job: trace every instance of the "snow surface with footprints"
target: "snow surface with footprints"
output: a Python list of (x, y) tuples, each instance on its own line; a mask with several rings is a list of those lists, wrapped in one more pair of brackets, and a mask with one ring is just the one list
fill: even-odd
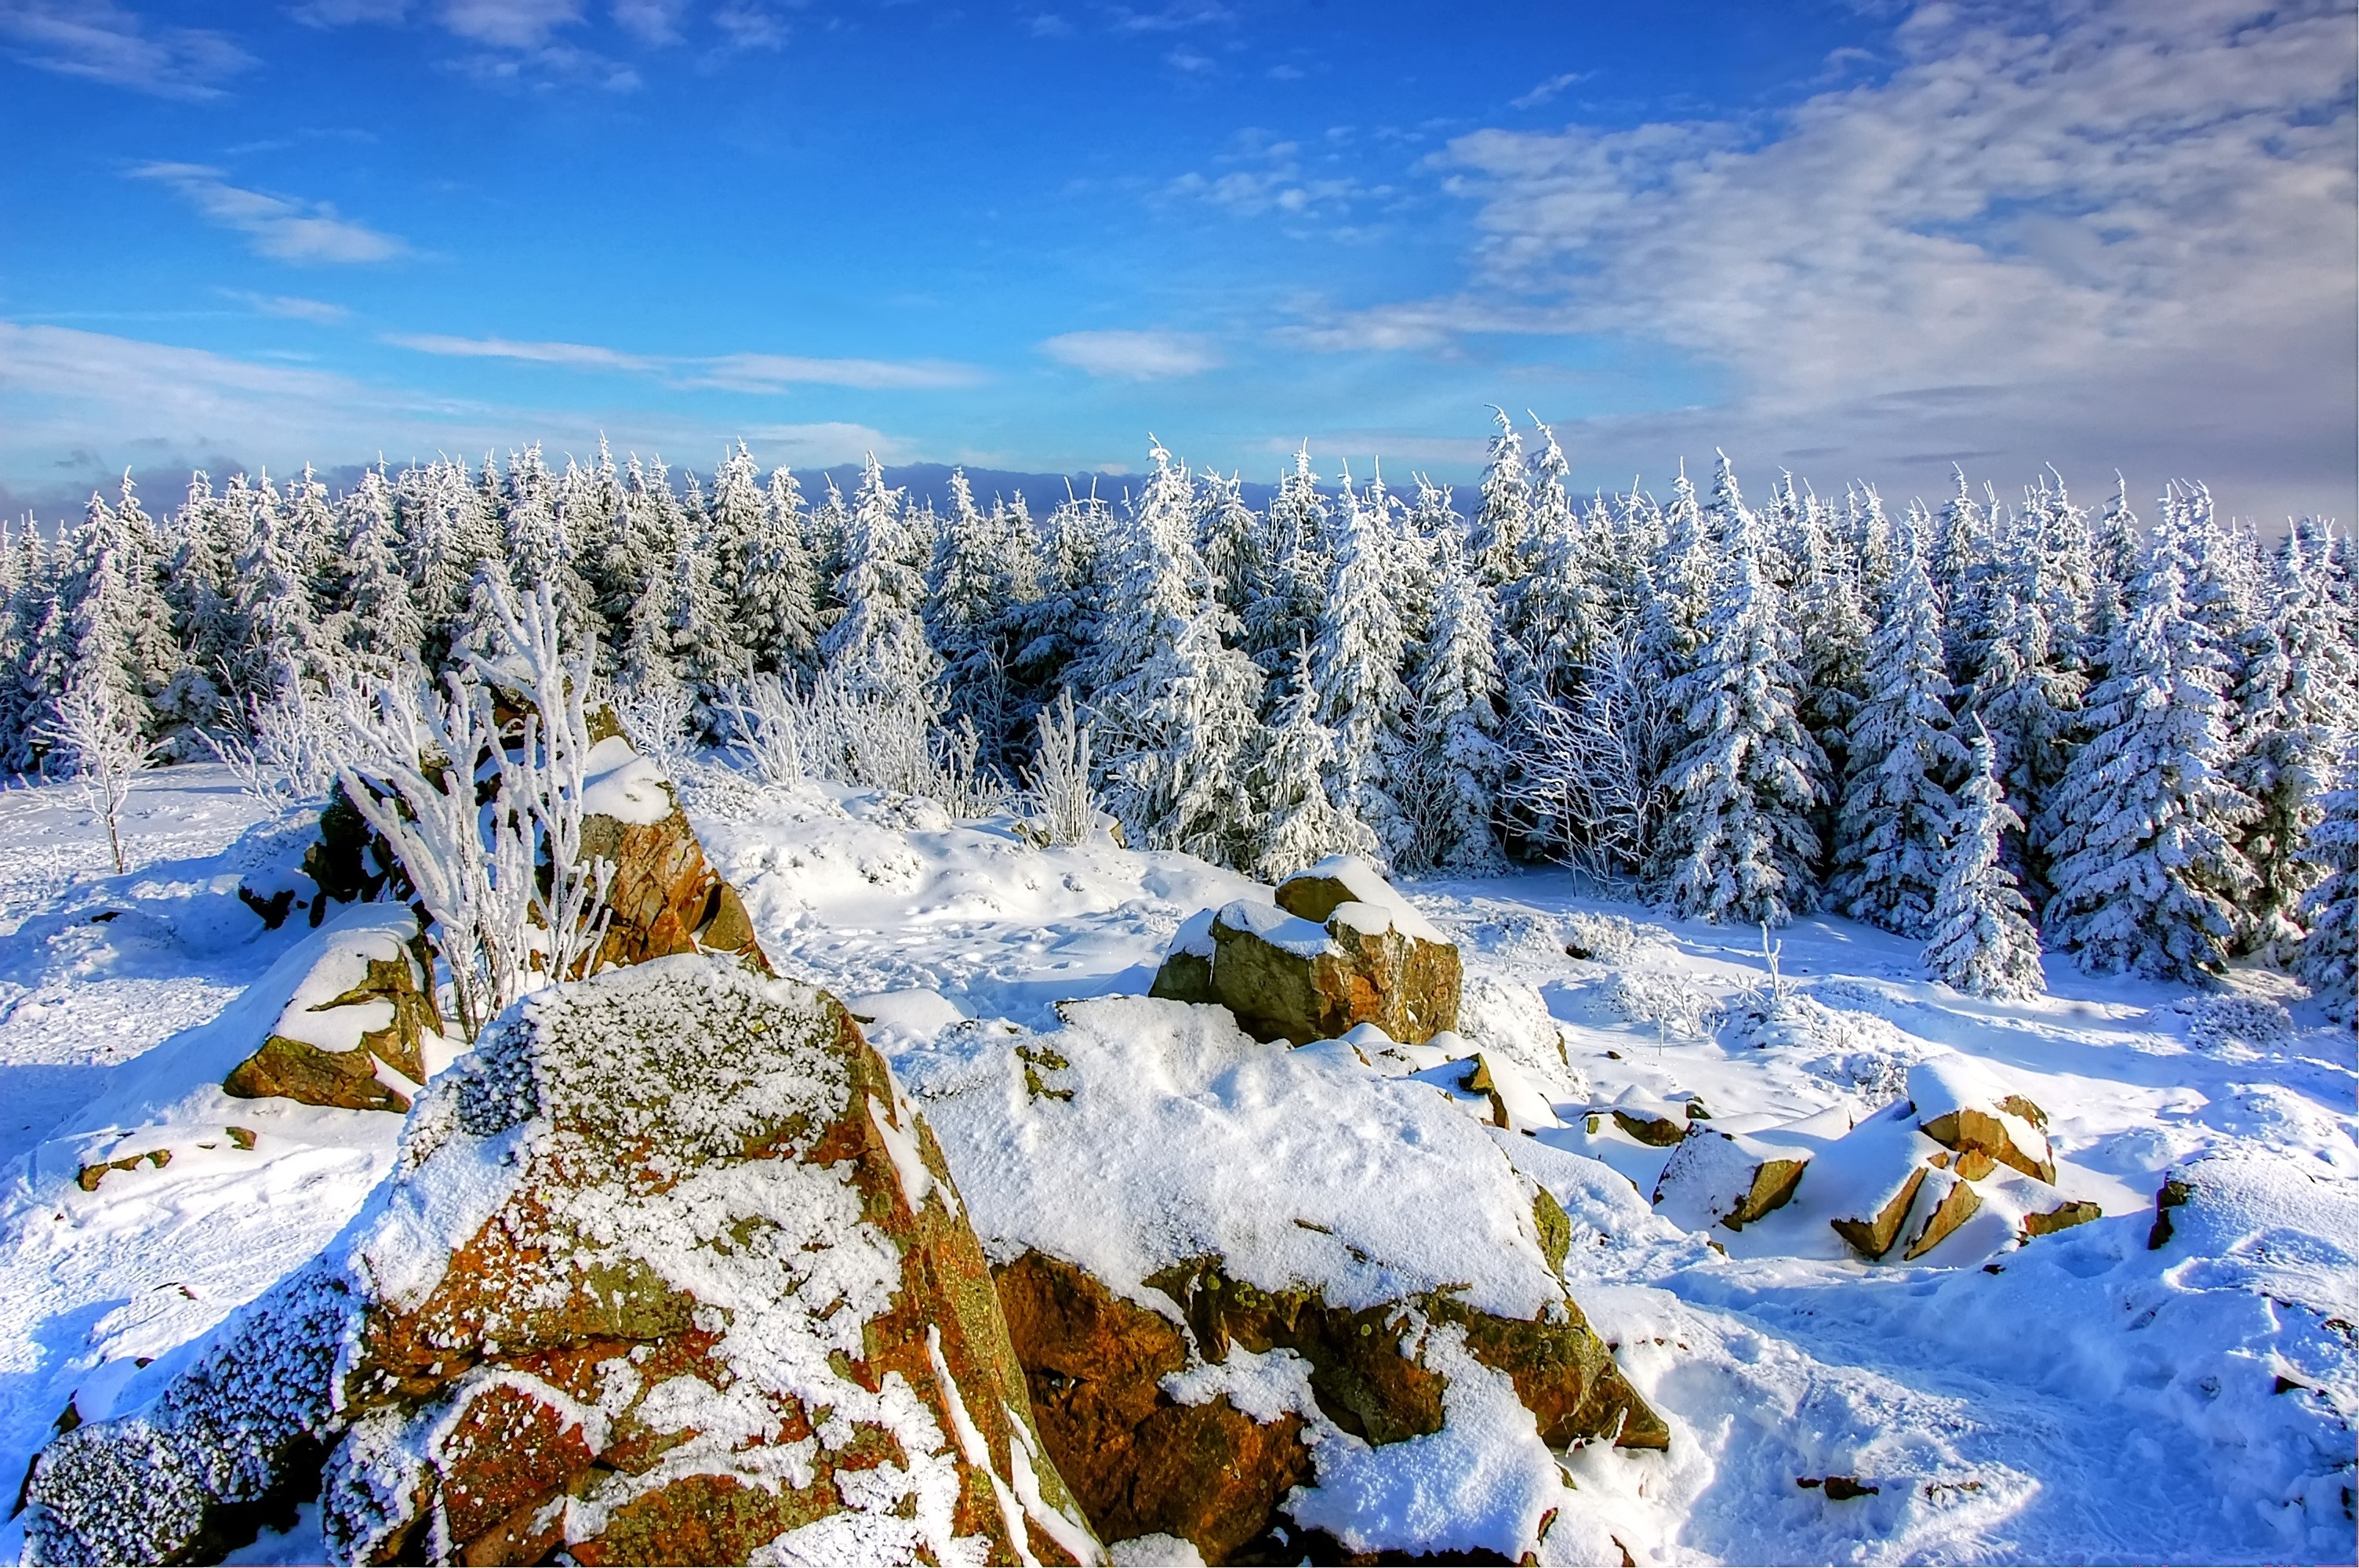
[[(1571, 1217), (1571, 1288), (1674, 1433), (1668, 1455), (1587, 1448), (1563, 1457), (1577, 1510), (1639, 1562), (2352, 1561), (2354, 1413), (2359, 1415), (2359, 1073), (2353, 1043), (2276, 972), (2239, 969), (2224, 1000), (2048, 963), (2050, 996), (2027, 1003), (1977, 1002), (1927, 981), (1914, 945), (1840, 919), (1806, 919), (1768, 939), (1759, 932), (1679, 923), (1589, 896), (1565, 873), (1407, 884), (1404, 890), (1464, 955), (1466, 1040), (1506, 1062), (1551, 1105), (1555, 1125), (1499, 1133)], [(236, 1101), (252, 1149), (198, 1121), (159, 1043), (219, 1013), (302, 932), (265, 933), (234, 896), (241, 871), (282, 858), (301, 820), (266, 821), (217, 768), (167, 772), (133, 796), (133, 872), (116, 877), (69, 788), (0, 792), (0, 1477), (12, 1486), (69, 1400), (90, 1419), (136, 1361), (185, 1344), (328, 1240), (388, 1165), (397, 1123), (386, 1115)], [(777, 967), (835, 989), (863, 1018), (919, 1106), (1056, 1021), (1058, 1000), (1143, 992), (1183, 919), (1256, 890), (1236, 875), (1180, 855), (1031, 846), (1006, 822), (953, 823), (929, 802), (819, 786), (762, 788), (714, 773), (683, 792), (712, 858), (739, 889)], [(1901, 1096), (1910, 1065), (1949, 1051), (1973, 1058), (2048, 1111), (2063, 1194), (2099, 1204), (2103, 1218), (2028, 1242), (1962, 1233), (1916, 1264), (1859, 1262), (1801, 1202), (1743, 1230), (1686, 1230), (1646, 1201), (1670, 1152), (1622, 1135), (1609, 1108), (1705, 1109), (1716, 1129), (1824, 1143)], [(2210, 1153), (2244, 1195), (2150, 1251), (2155, 1192), (2171, 1168)], [(78, 1185), (79, 1168), (154, 1145), (174, 1156)], [(174, 1119), (125, 1114), (181, 1092)]]

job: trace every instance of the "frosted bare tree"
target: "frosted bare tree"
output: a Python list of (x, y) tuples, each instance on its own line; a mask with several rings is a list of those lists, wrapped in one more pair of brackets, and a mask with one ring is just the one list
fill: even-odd
[[(582, 859), (582, 821), (591, 746), (583, 704), (592, 658), (589, 651), (564, 656), (551, 590), (544, 583), (522, 604), (502, 593), (494, 597), (498, 651), (434, 689), (416, 674), (345, 689), (339, 697), (353, 745), (339, 772), (347, 795), (369, 823), (392, 844), (435, 925), (463, 1027), (471, 1038), (533, 983), (536, 971), (561, 979), (581, 978), (593, 968), (610, 913), (604, 905), (612, 862)], [(516, 745), (504, 745), (486, 675), (531, 704)], [(478, 780), (495, 774), (500, 787), (488, 804), (479, 804)]]
[(1669, 803), (1662, 782), (1677, 743), (1677, 729), (1665, 682), (1649, 675), (1635, 637), (1626, 633), (1606, 638), (1582, 670), (1580, 685), (1568, 703), (1538, 702), (1528, 710), (1525, 765), (1506, 792), (1509, 801), (1538, 825), (1538, 836), (1558, 857), (1602, 879), (1625, 875), (1644, 865), (1654, 849)]
[(153, 746), (141, 735), (139, 717), (97, 684), (77, 684), (56, 699), (51, 719), (40, 725), (37, 732), (65, 752), (74, 767), (74, 778), (89, 808), (101, 818), (107, 831), (114, 871), (120, 875), (127, 871), (122, 831), (122, 811), (137, 777), (153, 764)]
[(291, 678), (272, 687), (267, 696), (250, 698), (245, 711), (244, 734), (199, 730), (214, 754), (237, 778), (242, 792), (269, 808), (324, 800), (334, 786), (347, 738), (333, 687), (350, 684), (350, 676), (337, 676), (325, 685)]

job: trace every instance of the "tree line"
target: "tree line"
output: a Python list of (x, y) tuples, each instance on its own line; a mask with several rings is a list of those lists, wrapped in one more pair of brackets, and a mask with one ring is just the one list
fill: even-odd
[(1867, 483), (1825, 498), (1785, 473), (1751, 503), (1725, 456), (1701, 492), (1681, 469), (1667, 490), (1576, 495), (1554, 434), (1500, 416), (1478, 492), (1320, 473), (1306, 447), (1258, 509), (1233, 476), (1194, 472), (1157, 443), (1136, 493), (978, 500), (956, 474), (944, 509), (909, 503), (872, 458), (848, 496), (831, 479), (817, 497), (734, 445), (708, 477), (609, 453), (553, 468), (535, 446), (507, 459), (375, 467), (339, 496), (314, 477), (196, 476), (168, 518), (151, 517), (129, 482), (60, 530), (0, 533), (0, 766), (42, 767), (68, 698), (101, 703), (176, 757), (250, 730), (282, 695), (363, 672), (437, 671), (498, 646), (497, 606), (540, 584), (618, 691), (668, 700), (706, 741), (728, 740), (760, 687), (830, 695), (983, 767), (1014, 773), (1044, 708), (1067, 698), (1086, 722), (1095, 786), (1132, 841), (1277, 877), (1333, 851), (1363, 852), (1406, 873), (1485, 873), (1527, 859), (1559, 859), (1694, 918), (1773, 925), (1823, 907), (1929, 942), (1944, 976), (1999, 994), (2034, 986), (2043, 945), (2095, 969), (2190, 979), (2256, 952), (2296, 961), (2330, 998), (2352, 989), (2354, 733), (2359, 733), (2359, 635), (2348, 537), (2305, 518), (2276, 542), (2216, 514), (2201, 484), (2169, 484), (2142, 525), (2124, 486), (2091, 510), (2050, 470), (2009, 500), (1958, 473), (1951, 496), (1890, 508)]

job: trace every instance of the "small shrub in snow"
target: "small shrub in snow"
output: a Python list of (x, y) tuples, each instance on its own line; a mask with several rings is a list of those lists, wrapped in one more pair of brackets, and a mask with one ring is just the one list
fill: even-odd
[(1600, 984), (1596, 993), (1603, 1006), (1630, 1022), (1656, 1026), (1670, 1036), (1702, 1038), (1712, 1033), (1725, 1017), (1724, 1004), (1682, 975), (1665, 971), (1633, 968), (1617, 971)]
[(1024, 816), (1027, 826), (1045, 844), (1077, 845), (1085, 841), (1095, 827), (1100, 812), (1091, 783), (1091, 737), (1089, 728), (1078, 721), (1070, 690), (1063, 690), (1053, 704), (1037, 715), (1038, 739), (1032, 766), (1025, 772)]
[(1624, 963), (1644, 949), (1668, 949), (1674, 944), (1669, 932), (1658, 925), (1636, 923), (1623, 916), (1602, 913), (1576, 912), (1563, 918), (1564, 946), (1571, 956), (1611, 963)]
[(689, 690), (678, 682), (647, 678), (618, 696), (615, 704), (616, 716), (635, 752), (658, 764), (670, 779), (680, 780), (695, 769), (696, 760), (690, 728), (695, 708)]
[(2235, 994), (2220, 994), (2186, 999), (2161, 1011), (2177, 1016), (2187, 1039), (2197, 1048), (2216, 1055), (2274, 1052), (2290, 1041), (2295, 1032), (2292, 1018), (2282, 1005), (2267, 999)]

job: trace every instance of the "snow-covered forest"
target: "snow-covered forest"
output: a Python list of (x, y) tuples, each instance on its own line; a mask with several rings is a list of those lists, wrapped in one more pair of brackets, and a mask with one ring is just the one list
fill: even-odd
[(1195, 472), (1157, 444), (1137, 493), (976, 497), (958, 477), (946, 509), (911, 504), (872, 460), (852, 493), (812, 493), (734, 446), (709, 476), (608, 454), (555, 466), (534, 446), (506, 460), (374, 469), (341, 496), (314, 479), (193, 475), (185, 500), (159, 515), (125, 484), (74, 524), (0, 535), (0, 765), (66, 772), (70, 719), (114, 726), (167, 760), (296, 751), (338, 685), (489, 651), (500, 587), (547, 582), (635, 725), (667, 744), (735, 742), (773, 767), (929, 794), (978, 816), (1026, 773), (1066, 696), (1084, 723), (1099, 795), (1130, 839), (1275, 879), (1337, 851), (1364, 852), (1407, 875), (1552, 858), (1694, 918), (1774, 925), (1821, 907), (1927, 942), (1929, 962), (1959, 988), (1998, 996), (2038, 988), (2042, 945), (2095, 969), (2192, 980), (2237, 956), (2269, 953), (2345, 1011), (2352, 998), (2359, 620), (2349, 538), (2307, 519), (2276, 540), (2217, 514), (2202, 485), (2174, 483), (2139, 516), (2124, 487), (2090, 508), (2051, 470), (2008, 495), (1961, 471), (1952, 495), (1898, 503), (1859, 482), (1829, 498), (1786, 473), (1747, 495), (1724, 456), (1709, 480), (1581, 496), (1553, 434), (1500, 418), (1478, 494), (1321, 471), (1306, 449), (1257, 511), (1234, 477)]

